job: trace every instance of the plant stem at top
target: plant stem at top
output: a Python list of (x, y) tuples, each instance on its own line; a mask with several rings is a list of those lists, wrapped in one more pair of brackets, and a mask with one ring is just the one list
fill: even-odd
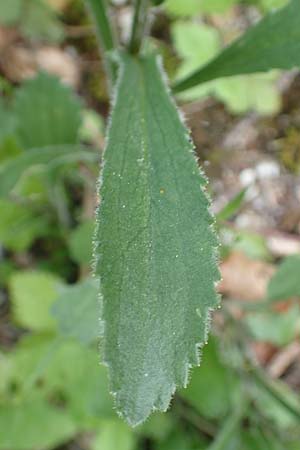
[(116, 80), (116, 67), (114, 63), (107, 54), (116, 48), (115, 36), (112, 27), (107, 8), (106, 0), (85, 0), (87, 6), (94, 21), (97, 35), (104, 53), (105, 64), (108, 77), (111, 88)]
[(135, 0), (135, 6), (133, 19), (130, 39), (128, 47), (129, 52), (133, 54), (137, 54), (140, 50), (143, 39), (145, 32), (147, 13), (148, 0)]

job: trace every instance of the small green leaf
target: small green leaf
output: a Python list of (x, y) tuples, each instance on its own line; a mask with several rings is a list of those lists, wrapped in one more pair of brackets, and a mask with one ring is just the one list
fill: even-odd
[(81, 110), (80, 102), (70, 89), (70, 88), (63, 84), (54, 76), (44, 73), (40, 73), (33, 79), (28, 80), (17, 90), (14, 102), (14, 111), (18, 124), (18, 135), (22, 145), (27, 149), (52, 145), (69, 144), (75, 144), (77, 141), (79, 128), (81, 120), (80, 114)]
[(99, 304), (97, 292), (97, 283), (93, 280), (87, 280), (82, 283), (67, 287), (63, 289), (56, 302), (52, 307), (52, 311), (58, 322), (58, 327), (61, 334), (66, 337), (71, 337), (75, 338), (84, 344), (89, 343), (97, 338), (100, 333), (99, 318)]
[(154, 57), (137, 59), (124, 55), (121, 64), (121, 75), (105, 153), (102, 187), (100, 191), (101, 205), (97, 213), (98, 226), (95, 237), (96, 274), (100, 276), (103, 300), (104, 338), (104, 359), (109, 367), (112, 390), (115, 394), (117, 408), (130, 424), (137, 424), (145, 420), (153, 409), (166, 410), (176, 387), (186, 385), (190, 367), (199, 364), (199, 348), (207, 339), (209, 311), (217, 306), (219, 301), (215, 291), (215, 283), (219, 278), (216, 260), (217, 239), (212, 228), (213, 220), (208, 210), (209, 201), (203, 191), (206, 181), (197, 164), (188, 132), (170, 98)]
[(70, 251), (71, 256), (73, 260), (80, 264), (84, 264), (89, 265), (92, 259), (92, 241), (94, 230), (94, 220), (89, 220), (79, 225), (70, 235), (68, 243)]
[(98, 155), (94, 152), (80, 145), (56, 145), (58, 146), (53, 146), (31, 149), (1, 164), (0, 169), (0, 196), (7, 196), (26, 171), (35, 166), (42, 165), (49, 169), (62, 165), (83, 161), (90, 162), (94, 162), (98, 159)]
[(191, 88), (200, 84), (214, 79), (236, 75), (268, 71), (272, 69), (291, 69), (300, 65), (300, 54), (298, 44), (300, 37), (300, 6), (298, 0), (291, 0), (287, 6), (269, 14), (265, 17), (256, 25), (249, 29), (245, 34), (230, 45), (208, 64), (195, 71), (182, 80), (177, 82), (174, 87), (174, 92), (179, 92)]
[(18, 272), (12, 276), (9, 285), (13, 310), (13, 315), (18, 324), (26, 328), (37, 331), (46, 330), (51, 330), (55, 328), (55, 320), (50, 314), (50, 308), (58, 296), (58, 289), (62, 284), (59, 278), (50, 273), (34, 271), (29, 272)]
[(247, 188), (244, 188), (237, 193), (222, 209), (217, 215), (217, 219), (220, 221), (225, 221), (229, 219), (234, 215), (235, 215), (240, 208), (244, 201), (247, 190)]
[(48, 228), (47, 220), (41, 215), (37, 214), (27, 206), (20, 204), (16, 204), (8, 200), (0, 199), (0, 243), (7, 249), (15, 251), (23, 251), (27, 249), (37, 237), (41, 237), (47, 234)]
[(268, 298), (271, 300), (284, 300), (294, 296), (300, 297), (300, 255), (296, 254), (288, 257), (283, 260), (278, 269), (271, 279), (268, 286)]

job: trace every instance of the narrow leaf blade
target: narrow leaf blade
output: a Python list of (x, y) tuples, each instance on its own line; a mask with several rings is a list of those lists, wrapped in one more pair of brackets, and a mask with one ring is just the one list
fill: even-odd
[(14, 158), (3, 163), (0, 167), (0, 197), (7, 196), (14, 187), (23, 174), (29, 169), (34, 166), (40, 165), (50, 167), (56, 167), (62, 165), (74, 163), (83, 161), (88, 162), (94, 162), (98, 159), (98, 155), (93, 151), (81, 145), (58, 145), (54, 146), (49, 146), (41, 148), (35, 148), (22, 153)]
[(272, 69), (291, 69), (300, 65), (300, 5), (298, 0), (292, 0), (283, 8), (270, 13), (257, 24), (251, 28), (242, 36), (222, 51), (219, 55), (206, 65), (195, 71), (184, 79), (177, 82), (174, 86), (174, 92), (180, 92), (191, 88), (208, 81), (219, 78), (237, 75), (268, 71)]
[(176, 387), (186, 385), (190, 366), (199, 364), (199, 346), (206, 341), (209, 311), (217, 306), (218, 300), (215, 290), (215, 282), (220, 278), (216, 263), (217, 240), (212, 228), (213, 219), (208, 211), (209, 201), (203, 190), (206, 182), (204, 177), (199, 171), (189, 136), (169, 95), (154, 57), (136, 59), (129, 56), (123, 56), (117, 95), (109, 131), (100, 192), (101, 204), (97, 214), (98, 225), (95, 237), (96, 274), (100, 276), (104, 325), (104, 359), (109, 367), (111, 387), (115, 395), (117, 409), (128, 422), (134, 425), (144, 421), (153, 409), (166, 410)]

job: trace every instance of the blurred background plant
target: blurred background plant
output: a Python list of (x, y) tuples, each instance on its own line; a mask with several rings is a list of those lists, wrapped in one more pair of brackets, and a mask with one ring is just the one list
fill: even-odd
[[(7, 450), (202, 450), (299, 450), (300, 386), (299, 300), (300, 294), (300, 178), (300, 76), (298, 71), (239, 76), (210, 82), (179, 95), (178, 100), (193, 134), (199, 158), (209, 178), (222, 245), (221, 268), (223, 279), (219, 289), (224, 297), (223, 308), (214, 315), (213, 334), (204, 350), (202, 366), (191, 373), (191, 384), (175, 396), (168, 414), (155, 414), (144, 424), (132, 430), (117, 417), (108, 388), (106, 368), (100, 365), (98, 353), (99, 317), (96, 285), (91, 275), (93, 220), (96, 203), (95, 188), (103, 147), (109, 104), (102, 61), (99, 57), (95, 35), (81, 0), (2, 0), (0, 6), (0, 371), (0, 449)], [(284, 0), (168, 0), (153, 13), (149, 45), (155, 47), (161, 55), (170, 79), (177, 80), (205, 62), (269, 11), (285, 4)], [(124, 0), (112, 2), (112, 16), (124, 40), (128, 33), (131, 5)]]

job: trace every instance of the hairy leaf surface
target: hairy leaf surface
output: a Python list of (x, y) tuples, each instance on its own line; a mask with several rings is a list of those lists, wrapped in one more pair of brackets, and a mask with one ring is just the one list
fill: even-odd
[(283, 8), (269, 14), (256, 25), (251, 28), (242, 36), (222, 51), (219, 55), (206, 65), (200, 68), (184, 79), (175, 84), (174, 89), (175, 92), (183, 91), (213, 79), (243, 74), (268, 71), (272, 69), (291, 69), (300, 65), (300, 5), (299, 0), (291, 0), (289, 4)]
[(217, 306), (218, 298), (215, 292), (215, 283), (219, 276), (216, 261), (217, 240), (212, 229), (212, 218), (208, 211), (209, 201), (203, 191), (206, 182), (197, 165), (188, 131), (184, 126), (163, 82), (161, 72), (154, 57), (136, 59), (123, 55), (120, 78), (109, 130), (100, 192), (101, 204), (97, 214), (98, 224), (95, 239), (96, 274), (100, 276), (101, 293), (103, 297), (104, 341), (103, 345), (104, 359), (110, 370), (111, 389), (115, 394), (117, 408), (129, 423), (135, 424), (143, 422), (153, 409), (166, 410), (176, 386), (187, 385), (189, 368), (199, 363), (198, 346), (207, 340), (207, 333), (209, 310)]

